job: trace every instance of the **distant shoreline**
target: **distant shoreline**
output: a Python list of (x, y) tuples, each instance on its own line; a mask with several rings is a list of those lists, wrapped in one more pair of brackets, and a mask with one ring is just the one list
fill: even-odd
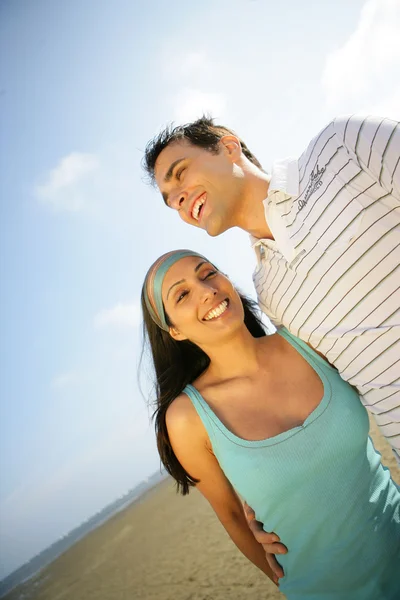
[[(165, 481), (169, 476), (164, 470), (153, 474), (144, 481), (140, 483), (122, 497), (113, 502), (72, 530), (62, 538), (43, 550), (26, 563), (23, 564), (0, 581), (0, 599), (5, 598), (19, 586), (23, 586), (31, 581), (41, 573), (45, 568), (49, 566), (66, 552), (92, 532), (117, 516), (133, 504), (139, 502), (143, 499), (156, 487)], [(27, 600), (28, 596), (23, 597)]]
[[(94, 528), (22, 585), (16, 585), (3, 600), (185, 600), (189, 598), (205, 600), (253, 600), (261, 597), (267, 600), (283, 600), (283, 596), (275, 586), (239, 552), (227, 535), (210, 506), (195, 488), (185, 497), (177, 493), (173, 480), (162, 473), (156, 481), (148, 483), (136, 499), (132, 489), (130, 498), (121, 498), (106, 521)], [(393, 479), (400, 484), (400, 473), (391, 449), (380, 433), (376, 424), (371, 420), (371, 436), (384, 464), (390, 469)]]

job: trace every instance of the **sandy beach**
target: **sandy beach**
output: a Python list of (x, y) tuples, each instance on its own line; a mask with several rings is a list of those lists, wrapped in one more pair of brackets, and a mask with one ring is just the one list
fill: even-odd
[[(17, 588), (4, 598), (11, 600), (225, 600), (272, 600), (284, 597), (268, 579), (244, 558), (231, 542), (207, 503), (195, 489), (188, 497), (177, 496), (172, 481), (168, 479), (149, 492), (142, 498), (83, 539), (28, 583)], [(389, 447), (377, 431), (376, 426), (372, 425), (371, 433), (377, 449), (381, 452), (384, 464), (390, 467), (394, 478), (400, 483), (400, 471), (396, 466)]]

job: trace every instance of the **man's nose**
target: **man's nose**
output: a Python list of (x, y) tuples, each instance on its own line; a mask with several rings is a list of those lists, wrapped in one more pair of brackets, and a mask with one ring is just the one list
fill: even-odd
[(186, 192), (180, 191), (174, 195), (171, 203), (171, 207), (176, 210), (180, 211), (182, 207), (187, 197), (187, 196)]

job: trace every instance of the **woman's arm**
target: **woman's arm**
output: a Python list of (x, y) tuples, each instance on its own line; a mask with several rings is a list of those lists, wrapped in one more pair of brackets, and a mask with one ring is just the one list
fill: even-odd
[(265, 553), (262, 546), (258, 543), (249, 529), (244, 513), (241, 501), (223, 472), (211, 448), (211, 444), (205, 429), (189, 398), (182, 394), (170, 406), (166, 415), (166, 422), (171, 444), (177, 458), (186, 471), (193, 477), (200, 480), (196, 486), (211, 505), (220, 521), (233, 541), (241, 552), (256, 566), (266, 574), (277, 585), (278, 579), (273, 573), (265, 557)]

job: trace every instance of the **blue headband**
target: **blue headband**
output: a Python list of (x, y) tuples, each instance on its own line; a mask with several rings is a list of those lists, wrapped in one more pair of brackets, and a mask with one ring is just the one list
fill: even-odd
[(167, 253), (161, 256), (150, 268), (146, 276), (143, 288), (145, 304), (152, 319), (162, 330), (169, 331), (169, 327), (167, 323), (162, 297), (162, 287), (165, 275), (171, 266), (179, 260), (186, 257), (194, 256), (208, 260), (200, 254), (190, 250), (175, 250)]

